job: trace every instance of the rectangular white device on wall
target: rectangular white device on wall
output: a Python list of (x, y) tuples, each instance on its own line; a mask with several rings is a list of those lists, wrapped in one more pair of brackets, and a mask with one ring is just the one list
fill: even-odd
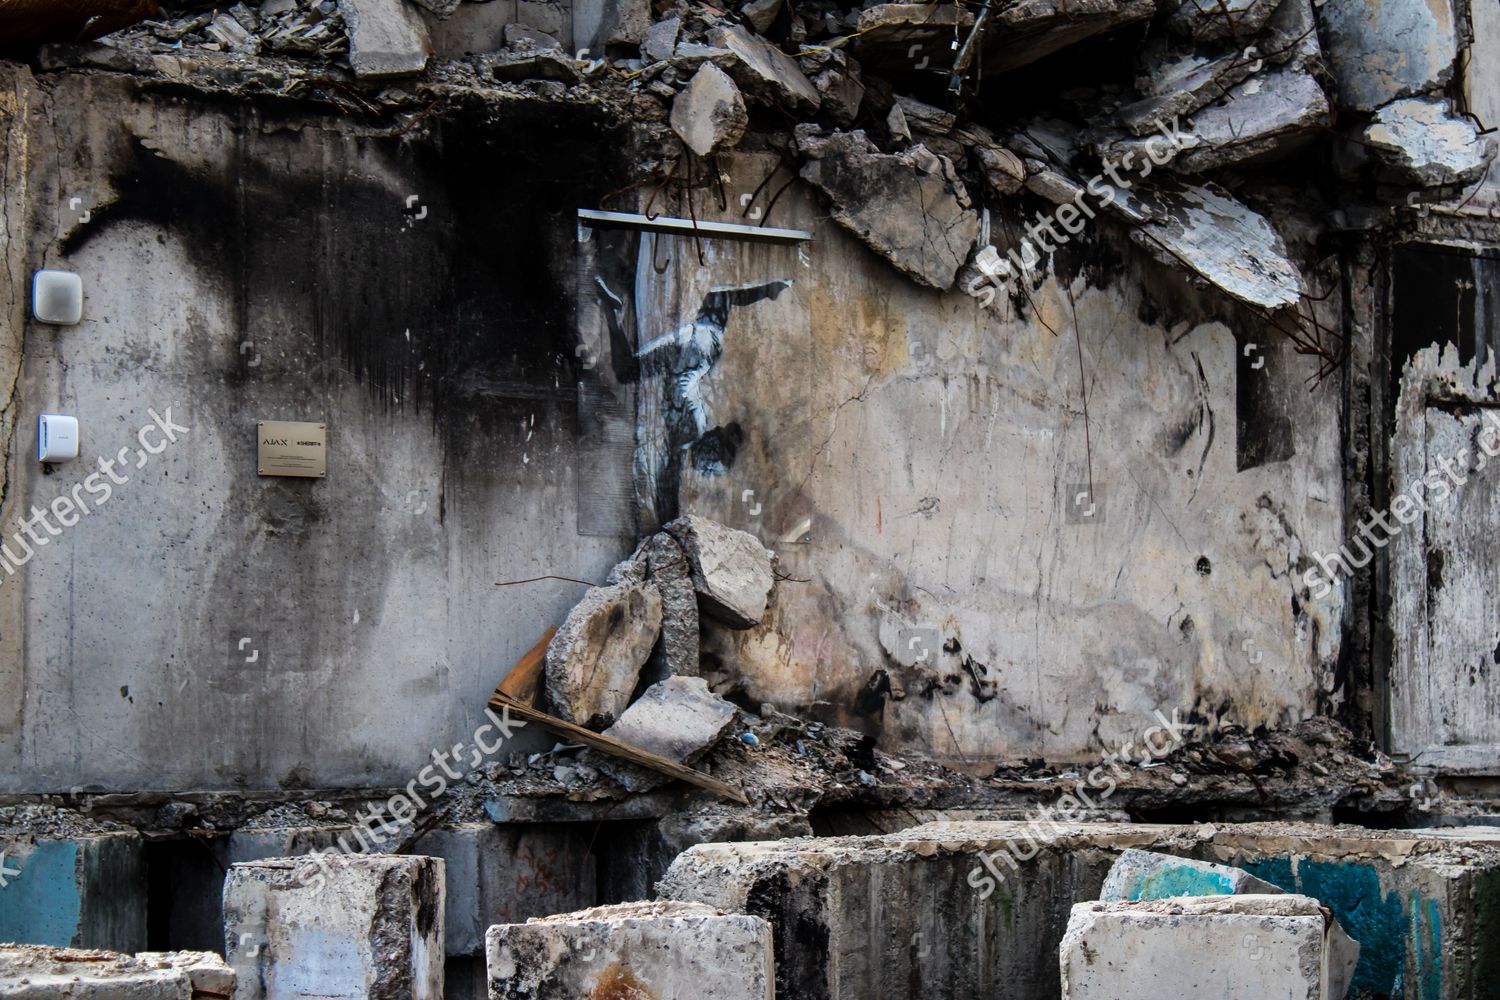
[(43, 269), (35, 272), (33, 284), (33, 314), (36, 321), (54, 325), (75, 325), (82, 321), (83, 287), (81, 276), (76, 273), (54, 269)]
[(51, 414), (42, 414), (39, 418), (38, 441), (38, 460), (42, 462), (58, 462), (76, 459), (79, 454), (79, 426), (77, 418), (72, 416)]

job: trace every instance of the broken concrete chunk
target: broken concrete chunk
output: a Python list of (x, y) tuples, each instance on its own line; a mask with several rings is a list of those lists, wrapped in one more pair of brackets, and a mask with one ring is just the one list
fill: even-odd
[(1248, 39), (1260, 31), (1282, 0), (1172, 0), (1166, 26), (1175, 33), (1198, 42), (1239, 41)]
[(489, 68), (494, 79), (504, 82), (531, 80), (547, 80), (565, 83), (575, 82), (578, 78), (577, 66), (573, 58), (560, 49), (537, 49), (528, 48), (517, 50), (504, 50), (485, 58), (484, 62)]
[(846, 65), (831, 63), (814, 76), (813, 81), (822, 98), (822, 111), (835, 123), (841, 127), (847, 127), (853, 124), (859, 115), (866, 91), (858, 64), (849, 59)]
[(652, 651), (645, 677), (654, 682), (670, 676), (695, 676), (699, 674), (700, 650), (700, 618), (691, 567), (680, 545), (668, 534), (660, 532), (645, 543), (650, 578), (662, 597), (663, 619), (661, 634)]
[(235, 973), (215, 954), (203, 952), (159, 952), (130, 955), (109, 951), (66, 948), (27, 944), (0, 944), (0, 997), (22, 1000), (171, 1000), (187, 1000), (202, 995), (233, 996), (235, 989)]
[(797, 144), (808, 159), (801, 171), (802, 178), (822, 190), (832, 201), (833, 217), (897, 267), (924, 285), (945, 290), (953, 286), (959, 268), (966, 262), (979, 234), (978, 214), (971, 210), (969, 197), (951, 162), (918, 145), (895, 155), (881, 153), (861, 130), (822, 138), (801, 134)]
[(756, 32), (763, 35), (769, 30), (785, 4), (787, 0), (752, 0), (741, 7), (741, 13)]
[(1096, 902), (1075, 904), (1059, 951), (1063, 1000), (1160, 1000), (1165, 997), (1231, 996), (1289, 998), (1293, 1000), (1339, 1000), (1346, 992), (1360, 950), (1314, 898), (1287, 894), (1176, 898), (1146, 902)]
[(461, 0), (411, 0), (415, 3), (441, 18), (446, 18), (452, 15), (458, 8)]
[(1270, 69), (1230, 88), (1227, 99), (1197, 111), (1188, 127), (1175, 120), (1162, 124), (1159, 134), (1109, 143), (1099, 149), (1100, 155), (1116, 161), (1144, 163), (1154, 146), (1157, 164), (1176, 150), (1167, 166), (1182, 173), (1198, 173), (1285, 153), (1303, 140), (1322, 132), (1332, 121), (1332, 112), (1326, 96), (1312, 74), (1288, 66)]
[(1003, 196), (1013, 194), (1020, 190), (1026, 180), (1026, 169), (1020, 158), (1008, 150), (997, 145), (974, 147), (974, 154), (980, 165), (987, 186), (994, 194)]
[(626, 903), (491, 927), (487, 935), (488, 994), (494, 1000), (554, 1000), (561, 997), (690, 998), (697, 1000), (773, 1000), (775, 989), (771, 926), (759, 917), (723, 913), (701, 904), (673, 902)]
[(1322, 54), (1312, 0), (1283, 0), (1268, 22), (1260, 38), (1256, 43), (1257, 55), (1262, 55), (1273, 64), (1282, 64), (1305, 70), (1321, 66)]
[(642, 55), (649, 60), (658, 61), (671, 59), (675, 51), (681, 26), (681, 17), (671, 16), (654, 23), (647, 31), (641, 45)]
[(946, 135), (952, 131), (957, 121), (956, 116), (951, 113), (904, 95), (896, 95), (896, 105), (900, 107), (909, 125), (918, 130), (936, 135)]
[(673, 677), (654, 684), (626, 709), (619, 719), (605, 734), (628, 744), (680, 763), (690, 763), (715, 743), (733, 721), (737, 710), (734, 705), (709, 691), (705, 680), (699, 677)]
[(1339, 106), (1369, 112), (1402, 97), (1439, 90), (1452, 79), (1458, 44), (1458, 26), (1450, 0), (1328, 0), (1316, 6), (1328, 61), (1336, 82)]
[(1150, 221), (1140, 222), (1131, 229), (1131, 238), (1168, 266), (1189, 269), (1230, 295), (1251, 305), (1273, 310), (1293, 306), (1301, 299), (1303, 287), (1299, 269), (1290, 259), (1281, 236), (1265, 218), (1214, 184), (1195, 186), (1163, 179), (1158, 183), (1154, 174), (1150, 188), (1138, 181), (1125, 197), (1106, 204), (1123, 216), (1149, 216)]
[(899, 103), (894, 103), (888, 113), (886, 123), (892, 139), (902, 142), (909, 142), (913, 139), (909, 124)]
[(685, 89), (674, 98), (670, 116), (671, 127), (689, 148), (700, 156), (707, 156), (715, 152), (735, 146), (743, 136), (749, 120), (744, 100), (731, 77), (711, 62), (705, 62), (696, 72)]
[(1238, 868), (1131, 848), (1124, 851), (1112, 867), (1100, 892), (1102, 901), (1134, 901), (1159, 899), (1177, 896), (1241, 895), (1246, 894), (1280, 894), (1282, 890)]
[(424, 70), (433, 49), (427, 27), (419, 15), (403, 0), (337, 0), (339, 10), (348, 28), (350, 44), (349, 60), (358, 77), (384, 77), (416, 74)]
[(512, 22), (505, 25), (503, 32), (503, 39), (506, 47), (516, 51), (562, 49), (561, 44), (558, 39), (544, 32), (526, 25)]
[(1229, 88), (1251, 76), (1262, 64), (1257, 56), (1236, 51), (1213, 58), (1203, 56), (1195, 50), (1181, 51), (1168, 48), (1165, 44), (1148, 44), (1143, 55), (1148, 66), (1137, 79), (1137, 86), (1147, 96), (1120, 109), (1116, 118), (1130, 134), (1141, 136), (1157, 132), (1162, 125), (1192, 113), (1226, 96)]
[(754, 536), (696, 515), (685, 515), (664, 526), (664, 530), (680, 545), (689, 565), (701, 612), (731, 628), (744, 629), (757, 625), (765, 613), (773, 586), (772, 555)]
[(656, 587), (648, 582), (591, 588), (569, 614), (549, 644), (546, 657), (545, 688), (554, 716), (595, 729), (605, 728), (623, 713), (662, 626), (662, 601)]
[(413, 1000), (441, 1000), (443, 987), (445, 870), (443, 861), (431, 857), (333, 854), (233, 863), (224, 881), (223, 902), (226, 954), (239, 979), (235, 1000), (264, 1000), (301, 995), (372, 997), (393, 995), (392, 984), (401, 984), (399, 996)]
[(714, 29), (708, 38), (712, 46), (728, 51), (730, 58), (728, 69), (735, 79), (747, 92), (774, 103), (783, 104), (800, 113), (809, 114), (816, 112), (821, 105), (821, 96), (793, 59), (769, 43), (752, 35), (739, 25), (725, 25)]
[(1452, 115), (1445, 100), (1434, 98), (1410, 98), (1393, 102), (1377, 111), (1372, 122), (1358, 132), (1354, 151), (1358, 156), (1374, 163), (1377, 178), (1393, 184), (1436, 189), (1460, 189), (1481, 180), (1496, 156), (1495, 137), (1481, 134), (1472, 119)]

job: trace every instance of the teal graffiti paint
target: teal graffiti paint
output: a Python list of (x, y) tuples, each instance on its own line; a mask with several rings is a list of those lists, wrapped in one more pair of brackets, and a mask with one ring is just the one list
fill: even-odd
[(1128, 887), (1125, 898), (1129, 900), (1152, 900), (1178, 896), (1202, 896), (1227, 895), (1232, 893), (1233, 883), (1229, 875), (1204, 871), (1187, 865), (1163, 866), (1139, 879)]
[[(1427, 951), (1432, 957), (1431, 966), (1422, 968), (1420, 981), (1415, 970), (1408, 976), (1407, 958), (1409, 935), (1417, 934), (1417, 926), (1410, 924), (1400, 895), (1383, 891), (1377, 870), (1370, 865), (1354, 862), (1328, 862), (1300, 859), (1294, 872), (1290, 857), (1242, 862), (1239, 867), (1287, 891), (1315, 897), (1330, 909), (1341, 927), (1361, 945), (1360, 957), (1350, 989), (1412, 1000), (1439, 1000), (1441, 993), (1427, 993), (1429, 982), (1441, 983), (1441, 949)], [(1441, 940), (1437, 905), (1432, 902), (1429, 932)], [(1418, 993), (1405, 989), (1408, 982)]]
[(70, 841), (43, 841), (28, 849), (15, 844), (7, 847), (7, 864), (22, 869), (0, 893), (0, 941), (68, 947), (72, 945), (79, 930), (82, 902), (78, 871), (78, 845)]

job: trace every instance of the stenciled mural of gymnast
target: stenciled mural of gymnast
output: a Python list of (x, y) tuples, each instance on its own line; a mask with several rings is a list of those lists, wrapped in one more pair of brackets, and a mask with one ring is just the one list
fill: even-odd
[(657, 381), (662, 387), (660, 420), (650, 418), (651, 406), (643, 404), (636, 453), (636, 470), (650, 485), (655, 518), (661, 524), (677, 515), (677, 489), (685, 460), (690, 454), (697, 470), (704, 475), (723, 475), (732, 459), (739, 432), (737, 424), (728, 429), (711, 426), (704, 381), (723, 353), (724, 332), (732, 309), (777, 297), (793, 283), (785, 279), (734, 286), (714, 286), (704, 297), (696, 317), (634, 349), (625, 332), (621, 316), (624, 301), (595, 276), (609, 328), (611, 360), (616, 379), (622, 383)]

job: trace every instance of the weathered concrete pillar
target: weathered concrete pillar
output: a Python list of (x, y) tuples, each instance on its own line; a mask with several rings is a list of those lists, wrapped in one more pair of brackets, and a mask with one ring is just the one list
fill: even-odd
[(689, 998), (696, 1000), (774, 1000), (775, 989), (770, 925), (756, 917), (725, 914), (702, 904), (674, 902), (640, 902), (601, 907), (490, 928), (486, 937), (490, 1000), (575, 1000), (580, 997)]
[(235, 975), (218, 955), (201, 952), (145, 953), (133, 956), (110, 951), (67, 949), (30, 945), (0, 945), (0, 1000), (195, 1000), (200, 997), (231, 996), (235, 989)]
[(1360, 951), (1317, 901), (1301, 895), (1249, 895), (1194, 896), (1135, 902), (1091, 902), (1074, 905), (1059, 953), (1063, 1000), (1196, 1000), (1203, 997), (1274, 997), (1286, 1000), (1343, 1000)]
[(229, 962), (239, 977), (235, 1000), (301, 1000), (308, 996), (335, 996), (364, 1000), (443, 1000), (444, 864), (439, 858), (386, 855), (329, 855), (318, 858), (284, 858), (232, 864), (224, 886), (225, 943)]
[(57, 839), (0, 836), (0, 941), (67, 947), (104, 948), (127, 953), (146, 947), (146, 877), (142, 838), (131, 831), (79, 835)]

